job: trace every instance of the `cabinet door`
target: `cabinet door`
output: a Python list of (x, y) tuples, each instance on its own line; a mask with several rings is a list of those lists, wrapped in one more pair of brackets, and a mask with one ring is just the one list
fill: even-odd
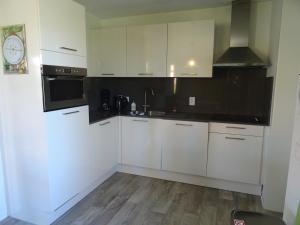
[(92, 137), (91, 144), (92, 151), (91, 156), (91, 160), (93, 168), (93, 176), (95, 180), (99, 179), (99, 178), (112, 169), (117, 165), (118, 155), (118, 136), (117, 123), (116, 118), (110, 118), (112, 119), (105, 120), (98, 123), (91, 125), (92, 132), (91, 137)]
[(89, 31), (90, 39), (91, 42), (88, 47), (90, 68), (92, 69), (89, 75), (94, 76), (103, 76), (107, 77), (118, 76), (126, 76), (126, 27), (117, 27), (115, 28), (105, 28), (98, 30)]
[(85, 10), (83, 6), (71, 0), (50, 0), (39, 0), (40, 12), (39, 10), (40, 20), (41, 42), (41, 49), (50, 51), (59, 52), (67, 54), (77, 55), (82, 56), (86, 56), (86, 33), (85, 14)]
[(170, 171), (188, 174), (206, 176), (207, 153), (208, 131), (208, 123), (202, 123), (179, 121), (163, 121), (164, 127), (162, 162), (162, 169)]
[(86, 106), (55, 111), (46, 113), (48, 138), (49, 176), (50, 194), (52, 210), (56, 210), (61, 206), (74, 197), (87, 186), (90, 179), (90, 153), (88, 149), (89, 140), (88, 133), (88, 107)]
[(152, 119), (136, 118), (122, 118), (122, 163), (124, 164), (155, 169), (161, 169), (161, 138), (159, 126), (159, 120)]
[(204, 20), (202, 21), (194, 21), (188, 22), (172, 23), (168, 24), (168, 55), (167, 59), (168, 63), (168, 70), (167, 75), (173, 77), (211, 77), (212, 75), (213, 60), (214, 42), (214, 22), (209, 20)]
[(139, 76), (152, 77), (150, 76), (159, 77), (166, 77), (166, 68), (167, 46), (167, 24), (157, 24), (155, 25), (135, 26), (131, 26), (127, 27), (127, 76)]
[(207, 170), (207, 174), (209, 177), (246, 183), (256, 184), (260, 184), (260, 174), (262, 151), (262, 137), (245, 136), (237, 135), (210, 133), (209, 140), (208, 161)]

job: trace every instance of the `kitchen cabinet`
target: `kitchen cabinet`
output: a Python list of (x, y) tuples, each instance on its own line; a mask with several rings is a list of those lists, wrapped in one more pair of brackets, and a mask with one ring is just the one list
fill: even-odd
[(91, 140), (90, 142), (91, 156), (92, 174), (93, 180), (96, 180), (111, 170), (117, 165), (118, 155), (118, 119), (119, 118), (115, 117), (90, 125), (90, 136)]
[(208, 133), (208, 123), (195, 122), (177, 121), (169, 121), (165, 120), (167, 121), (163, 121), (163, 135), (162, 158), (162, 169), (170, 171), (194, 175), (206, 176), (207, 153)]
[(264, 127), (262, 126), (249, 125), (241, 124), (220, 123), (210, 123), (209, 130), (210, 133), (220, 133), (227, 134), (240, 135), (255, 136), (262, 137), (264, 132)]
[(63, 0), (65, 1), (57, 0), (39, 0), (40, 31), (41, 33), (41, 49), (44, 51), (48, 51), (55, 52), (72, 55), (81, 56), (86, 57), (86, 35), (85, 12), (85, 8), (81, 5), (71, 0)]
[(200, 21), (192, 21), (186, 22), (172, 23), (168, 24), (168, 45), (167, 68), (167, 75), (171, 77), (212, 77), (213, 60), (214, 44), (214, 21), (210, 20), (204, 20)]
[(79, 107), (54, 111), (45, 113), (47, 127), (48, 141), (48, 164), (50, 201), (51, 209), (55, 211), (67, 202), (75, 197), (89, 184), (91, 171), (90, 162), (90, 153), (87, 147), (89, 143), (88, 130), (88, 109), (87, 105), (82, 107)]
[[(207, 175), (209, 177), (251, 184), (260, 184), (261, 163), (263, 140), (261, 132), (260, 131), (264, 128), (260, 127), (241, 125), (228, 125), (227, 125), (230, 132), (226, 133), (222, 129), (218, 130), (212, 129), (209, 135)], [(225, 124), (215, 125), (221, 127)], [(237, 133), (241, 131), (241, 135)]]
[(154, 77), (166, 77), (166, 68), (167, 46), (167, 24), (155, 24), (153, 25), (131, 26), (127, 26), (127, 76)]
[(137, 118), (123, 117), (121, 125), (122, 133), (122, 163), (128, 165), (148, 168), (155, 169), (161, 169), (161, 139), (160, 124), (160, 120), (155, 119), (141, 118)]
[(89, 49), (89, 57), (88, 57), (90, 65), (88, 69), (92, 71), (89, 72), (89, 76), (93, 76), (114, 77), (126, 76), (126, 27), (115, 27), (113, 28), (104, 28), (102, 29), (89, 31), (90, 38)]

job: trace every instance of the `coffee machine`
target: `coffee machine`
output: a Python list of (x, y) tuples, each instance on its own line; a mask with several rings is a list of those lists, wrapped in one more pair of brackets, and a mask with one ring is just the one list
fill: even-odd
[(119, 113), (125, 111), (125, 110), (127, 107), (129, 102), (128, 101), (127, 97), (122, 95), (118, 95), (114, 97), (114, 109)]
[(103, 89), (100, 94), (101, 104), (101, 110), (106, 111), (110, 111), (111, 108), (110, 103), (110, 91), (106, 89)]

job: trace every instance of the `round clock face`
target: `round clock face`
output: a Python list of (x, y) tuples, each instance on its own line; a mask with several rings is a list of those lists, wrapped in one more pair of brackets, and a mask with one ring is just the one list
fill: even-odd
[(3, 54), (8, 63), (15, 65), (20, 63), (23, 60), (25, 53), (24, 45), (22, 41), (19, 37), (15, 35), (11, 35), (5, 39), (3, 46)]

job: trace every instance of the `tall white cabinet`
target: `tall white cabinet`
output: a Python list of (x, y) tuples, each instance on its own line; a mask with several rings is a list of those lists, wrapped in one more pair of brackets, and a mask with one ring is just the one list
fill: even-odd
[(201, 21), (194, 21), (174, 23), (168, 23), (168, 46), (167, 69), (168, 67), (167, 75), (171, 77), (212, 77), (213, 54), (214, 44), (214, 21), (210, 20), (205, 20)]
[(80, 67), (86, 67), (86, 35), (85, 12), (85, 8), (81, 5), (71, 0), (39, 0), (40, 31), (42, 64)]
[(48, 166), (49, 174), (50, 208), (54, 211), (58, 209), (80, 193), (89, 184), (91, 168), (90, 167), (89, 149), (87, 147), (89, 143), (88, 134), (88, 106), (83, 106), (83, 107), (54, 111), (46, 113), (46, 117), (48, 141)]
[(167, 45), (167, 24), (155, 24), (151, 25), (129, 26), (127, 28), (127, 76), (154, 77), (166, 77), (166, 67)]

